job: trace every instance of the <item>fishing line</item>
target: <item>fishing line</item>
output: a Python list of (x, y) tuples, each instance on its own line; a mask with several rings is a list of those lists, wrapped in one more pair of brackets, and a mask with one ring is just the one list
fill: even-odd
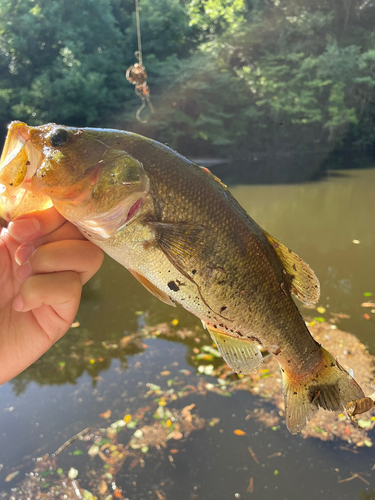
[(138, 0), (135, 0), (136, 26), (137, 28), (137, 35), (138, 49), (135, 53), (135, 56), (138, 60), (138, 62), (128, 68), (125, 75), (128, 81), (135, 86), (135, 93), (142, 100), (142, 104), (136, 113), (137, 120), (141, 123), (147, 123), (148, 120), (143, 120), (140, 115), (147, 103), (151, 113), (156, 113), (150, 99), (150, 92), (147, 83), (147, 74), (143, 62), (142, 50), (141, 33), (140, 21), (139, 6)]

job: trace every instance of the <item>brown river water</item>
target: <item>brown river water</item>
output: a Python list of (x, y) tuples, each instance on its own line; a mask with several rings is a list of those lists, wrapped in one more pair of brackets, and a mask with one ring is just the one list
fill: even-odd
[[(204, 367), (211, 363), (216, 367), (220, 360), (206, 361), (201, 346), (206, 342), (200, 322), (181, 308), (170, 308), (149, 294), (123, 268), (107, 258), (101, 270), (86, 287), (77, 320), (80, 326), (74, 328), (38, 362), (14, 380), (0, 387), (0, 498), (30, 498), (17, 489), (35, 465), (33, 458), (53, 453), (68, 439), (87, 427), (104, 428), (128, 414), (133, 416), (152, 402), (160, 409), (160, 393), (177, 411), (195, 403), (194, 412), (207, 422), (183, 436), (143, 450), (136, 449), (138, 464), (129, 457), (114, 478), (125, 499), (132, 500), (209, 500), (254, 499), (258, 500), (375, 499), (375, 454), (372, 447), (354, 447), (337, 439), (329, 442), (289, 435), (283, 422), (271, 428), (250, 417), (252, 409), (271, 408), (271, 404), (247, 392), (195, 393), (179, 397), (183, 387), (196, 387), (201, 383), (216, 384), (217, 380)], [(236, 199), (261, 226), (296, 252), (313, 268), (321, 283), (321, 313), (301, 308), (302, 313), (329, 319), (337, 312), (346, 316), (340, 320), (339, 328), (355, 334), (375, 356), (375, 312), (361, 306), (363, 302), (375, 302), (375, 169), (335, 171), (320, 181), (291, 185), (243, 185), (229, 186)], [(89, 445), (77, 439), (58, 456), (56, 467), (65, 477), (71, 467), (77, 469), (80, 487), (93, 492), (93, 478), (104, 465), (99, 456), (90, 458), (87, 453)], [(119, 340), (158, 323), (167, 323), (171, 328), (191, 331), (193, 335), (141, 337), (120, 350)], [(132, 429), (124, 428), (119, 435), (119, 442), (128, 443), (137, 427)], [(148, 426), (160, 418), (152, 415), (155, 409), (145, 413)], [(62, 491), (59, 498), (80, 498)], [(169, 400), (172, 388), (177, 396), (172, 404)], [(167, 426), (172, 425), (165, 416), (162, 426)], [(48, 492), (52, 481), (45, 483), (44, 491)], [(99, 416), (110, 409), (111, 417)], [(355, 472), (361, 475), (346, 482)], [(108, 489), (100, 498), (110, 494)], [(367, 435), (374, 438), (374, 430)], [(11, 480), (9, 475), (18, 472)]]

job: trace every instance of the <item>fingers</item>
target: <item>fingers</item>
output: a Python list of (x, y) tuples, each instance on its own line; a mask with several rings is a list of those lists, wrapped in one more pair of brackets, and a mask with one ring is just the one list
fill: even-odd
[(52, 274), (38, 275), (30, 277), (23, 285), (19, 294), (13, 302), (13, 307), (18, 311), (24, 312), (37, 309), (43, 306), (52, 306), (54, 310), (61, 319), (61, 322), (55, 316), (50, 317), (51, 325), (41, 325), (44, 331), (50, 331), (53, 324), (56, 332), (62, 330), (66, 329), (66, 322), (71, 323), (77, 312), (81, 294), (82, 286), (81, 280), (78, 274), (70, 271)]
[(17, 218), (9, 224), (8, 229), (10, 235), (17, 241), (30, 241), (44, 236), (56, 230), (66, 222), (66, 219), (59, 214), (56, 209), (52, 207), (52, 208), (39, 212), (34, 212)]
[(103, 260), (103, 252), (94, 244), (86, 240), (63, 240), (49, 243), (41, 246), (35, 250), (32, 244), (21, 246), (17, 251), (16, 258), (21, 264), (19, 268), (15, 271), (16, 276), (19, 281), (23, 282), (31, 276), (39, 274), (59, 273), (65, 271), (75, 271), (80, 277), (82, 284), (86, 283), (95, 273), (101, 265)]

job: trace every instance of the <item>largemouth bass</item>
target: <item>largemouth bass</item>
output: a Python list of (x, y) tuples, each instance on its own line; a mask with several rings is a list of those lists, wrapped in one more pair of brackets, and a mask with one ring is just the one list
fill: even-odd
[(287, 428), (294, 434), (302, 430), (317, 408), (341, 412), (349, 402), (365, 397), (362, 389), (340, 364), (312, 338), (299, 311), (292, 298), (292, 293), (307, 305), (317, 303), (320, 292), (319, 283), (314, 273), (301, 258), (258, 226), (234, 199), (224, 184), (207, 170), (196, 165), (164, 145), (133, 133), (115, 130), (71, 128), (53, 124), (31, 127), (15, 121), (10, 128), (0, 167), (2, 217), (9, 221), (16, 215), (53, 204), (64, 217), (75, 224), (83, 234), (129, 270), (151, 293), (169, 305), (179, 304), (200, 318), (209, 331), (223, 358), (236, 373), (248, 373), (258, 369), (263, 360), (258, 344), (275, 356), (281, 367)]

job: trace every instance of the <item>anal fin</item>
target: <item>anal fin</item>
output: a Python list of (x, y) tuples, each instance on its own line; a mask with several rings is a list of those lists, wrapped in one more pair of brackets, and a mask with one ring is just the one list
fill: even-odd
[(220, 353), (223, 358), (233, 371), (240, 374), (247, 374), (255, 371), (259, 369), (263, 361), (262, 354), (254, 342), (248, 339), (233, 337), (215, 329), (211, 325), (206, 325), (208, 330)]
[(131, 274), (153, 295), (163, 302), (174, 307), (175, 307), (175, 304), (171, 298), (157, 287), (153, 284), (146, 278), (142, 275), (130, 269), (128, 269)]

